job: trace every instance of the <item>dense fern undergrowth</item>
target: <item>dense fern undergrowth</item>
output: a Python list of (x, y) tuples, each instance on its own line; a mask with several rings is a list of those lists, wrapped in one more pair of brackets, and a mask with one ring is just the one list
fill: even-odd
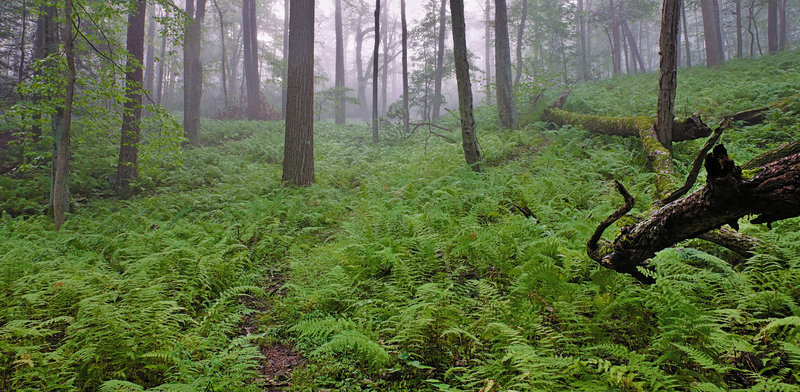
[[(638, 201), (632, 215), (644, 216), (652, 199), (652, 178), (638, 140), (592, 135), (578, 128), (551, 129), (535, 121), (516, 131), (493, 131), (495, 112), (481, 108), (477, 114), (480, 145), (488, 164), (483, 175), (465, 168), (460, 144), (425, 138), (422, 129), (414, 137), (369, 146), (369, 130), (360, 125), (316, 124), (317, 184), (300, 190), (279, 185), (283, 135), (280, 123), (212, 121), (202, 123), (203, 146), (152, 164), (137, 184), (141, 194), (128, 202), (110, 198), (106, 176), (113, 171), (114, 137), (92, 132), (92, 142), (75, 143), (73, 183), (78, 203), (61, 232), (40, 212), (47, 190), (46, 174), (35, 171), (0, 178), (0, 342), (0, 390), (19, 391), (253, 391), (262, 389), (257, 375), (262, 346), (289, 341), (305, 354), (308, 362), (292, 374), (292, 390), (453, 391), (536, 391), (540, 390), (649, 391), (800, 390), (800, 219), (777, 222), (770, 229), (741, 222), (743, 231), (761, 237), (779, 249), (743, 260), (721, 248), (693, 240), (660, 252), (652, 263), (658, 282), (646, 287), (621, 274), (599, 267), (585, 255), (585, 243), (598, 223), (622, 202), (609, 185), (616, 179), (626, 184)], [(679, 73), (678, 111), (700, 111), (709, 122), (727, 113), (761, 105), (800, 91), (800, 55), (796, 52), (754, 60), (732, 62), (716, 72), (698, 68)], [(655, 107), (655, 75), (611, 79), (574, 88), (567, 109), (615, 115), (651, 114)], [(800, 106), (793, 113), (772, 113), (764, 125), (732, 129), (721, 137), (734, 159), (741, 163), (764, 149), (800, 137)], [(684, 171), (703, 140), (676, 144), (676, 168)], [(270, 276), (284, 276), (283, 296), (265, 292)], [(254, 316), (261, 332), (247, 336), (240, 326), (245, 315)], [(268, 310), (256, 313), (244, 304), (266, 302)], [(528, 207), (534, 216), (526, 218), (518, 209)]]

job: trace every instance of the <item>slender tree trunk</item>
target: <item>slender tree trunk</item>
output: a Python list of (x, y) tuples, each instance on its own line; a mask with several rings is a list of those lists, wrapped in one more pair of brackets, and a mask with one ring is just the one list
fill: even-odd
[[(20, 53), (18, 66), (17, 70), (18, 84), (20, 84), (25, 80), (26, 57), (26, 42), (27, 32), (28, 6), (26, 1), (22, 1), (22, 7), (20, 39), (19, 51)], [(20, 100), (24, 100), (24, 96), (20, 93)]]
[(742, 34), (742, 29), (741, 6), (741, 0), (735, 0), (735, 12), (736, 34), (736, 58), (742, 58), (743, 49)]
[(158, 73), (156, 87), (156, 103), (160, 105), (162, 104), (162, 97), (165, 74), (165, 64), (167, 56), (166, 48), (167, 42), (167, 35), (166, 31), (162, 31), (163, 33), (161, 44), (160, 56), (158, 68)]
[[(240, 25), (235, 41), (234, 39), (233, 52), (229, 65), (228, 88), (229, 94), (233, 95), (240, 83), (238, 82), (239, 78), (239, 64), (243, 49), (243, 29)], [(240, 89), (238, 97), (238, 103), (243, 102), (243, 94)], [(285, 87), (285, 75), (283, 75), (282, 85)], [(281, 69), (285, 69), (285, 65), (284, 67)]]
[(491, 105), (492, 101), (491, 82), (492, 84), (492, 73), (491, 66), (492, 68), (491, 44), (492, 40), (491, 29), (491, 0), (486, 0), (484, 13), (485, 33), (485, 74), (486, 78), (485, 83), (485, 96), (486, 104)]
[(443, 63), (445, 47), (444, 49), (446, 26), (446, 6), (447, 0), (441, 0), (441, 3), (439, 15), (439, 29), (436, 64), (434, 80), (434, 87), (433, 106), (431, 120), (434, 121), (440, 117), (441, 93), (442, 87)]
[(202, 94), (202, 63), (200, 57), (202, 37), (202, 24), (204, 19), (206, 0), (197, 0), (196, 8), (193, 0), (187, 0), (187, 16), (184, 44), (184, 126), (185, 134), (190, 144), (195, 145), (199, 144), (199, 132), (200, 109)]
[(378, 86), (379, 58), (380, 34), (380, 0), (376, 0), (376, 6), (374, 14), (375, 24), (374, 39), (373, 62), (373, 87), (372, 114), (372, 143), (374, 144), (379, 141), (378, 105)]
[[(589, 71), (587, 60), (586, 26), (584, 16), (584, 0), (577, 0), (578, 12), (578, 31), (580, 47), (581, 80), (585, 82), (590, 80), (591, 77)], [(526, 3), (527, 3), (527, 0), (522, 0)], [(520, 51), (518, 50), (518, 56)]]
[(408, 66), (408, 47), (407, 43), (408, 37), (406, 14), (406, 0), (401, 0), (401, 11), (402, 37), (401, 36), (402, 43), (402, 68), (403, 90), (403, 107), (404, 111), (403, 115), (404, 135), (409, 135), (409, 119), (410, 115), (409, 110), (409, 103)]
[(260, 83), (258, 69), (258, 46), (256, 17), (255, 0), (243, 0), (242, 17), (243, 15), (244, 61), (244, 72), (246, 81), (247, 99), (247, 111), (248, 119), (253, 120), (260, 120), (264, 119), (259, 88)]
[(287, 113), (282, 181), (290, 185), (307, 186), (314, 182), (314, 143), (313, 124), (314, 90), (314, 22), (315, 0), (293, 0), (290, 2), (287, 95)]
[(346, 120), (344, 93), (345, 82), (344, 59), (344, 45), (342, 21), (342, 11), (341, 0), (335, 0), (335, 19), (336, 51), (335, 78), (336, 98), (334, 114), (336, 124), (344, 124)]
[(779, 27), (779, 38), (778, 48), (781, 52), (786, 49), (786, 44), (788, 31), (787, 28), (786, 5), (786, 0), (779, 0), (778, 5), (778, 9), (780, 22)]
[(147, 50), (145, 58), (146, 60), (144, 71), (144, 82), (143, 87), (148, 92), (153, 92), (154, 88), (155, 66), (155, 7), (151, 7), (148, 12), (147, 31)]
[(609, 0), (609, 11), (611, 19), (612, 35), (612, 52), (613, 74), (616, 75), (621, 73), (621, 43), (619, 22), (615, 12), (614, 0)]
[[(621, 36), (621, 43), (623, 51), (625, 62), (624, 61), (625, 67), (625, 73), (629, 74), (631, 73), (628, 49), (629, 45), (627, 38), (628, 38), (621, 26), (624, 22), (620, 24)], [(636, 70), (635, 67), (633, 73), (636, 74)]]
[(778, 0), (768, 0), (768, 49), (769, 53), (777, 53), (779, 45), (778, 40)]
[[(38, 7), (38, 13), (34, 44), (33, 55), (36, 60), (41, 60), (45, 59), (56, 50), (58, 43), (58, 30), (55, 21), (57, 10), (56, 6), (51, 4), (40, 4)], [(42, 134), (42, 130), (40, 124), (35, 124), (32, 128), (34, 139), (38, 141)], [(36, 95), (32, 98), (37, 101), (43, 98), (41, 95)], [(56, 169), (55, 160), (55, 155), (53, 155), (53, 164), (52, 169)], [(41, 113), (37, 113), (36, 117), (41, 119)], [(51, 196), (49, 205), (52, 205), (52, 196)], [(51, 174), (52, 179), (54, 176), (54, 170)], [(40, 76), (40, 70), (36, 70)]]
[(516, 128), (518, 125), (517, 114), (515, 106), (512, 84), (510, 53), (510, 48), (508, 36), (508, 24), (506, 2), (505, 0), (496, 0), (495, 5), (495, 61), (497, 73), (497, 92), (498, 112), (500, 120), (500, 127), (507, 129)]
[[(514, 87), (518, 86), (524, 67), (522, 54), (523, 38), (527, 15), (527, 0), (522, 0), (522, 12), (520, 25), (518, 31), (516, 49), (516, 66), (517, 68), (514, 79)], [(579, 8), (582, 8), (582, 0), (579, 0)], [(579, 35), (582, 30), (579, 22)], [(585, 66), (585, 57), (583, 60), (582, 66)], [(584, 43), (582, 35), (581, 38), (581, 43)], [(583, 55), (583, 46), (580, 51)], [(581, 14), (579, 12), (579, 18), (582, 18)]]
[(67, 66), (66, 85), (62, 129), (58, 142), (57, 155), (57, 164), (53, 187), (53, 212), (56, 229), (60, 229), (65, 220), (65, 214), (69, 209), (69, 172), (70, 150), (70, 138), (75, 82), (76, 77), (75, 68), (75, 61), (73, 49), (73, 33), (72, 0), (64, 0), (64, 6), (65, 20), (63, 34), (64, 44)]
[(701, 7), (703, 19), (703, 26), (706, 48), (706, 65), (711, 68), (721, 66), (724, 60), (723, 55), (721, 32), (719, 14), (719, 8), (717, 0), (701, 0)]
[(461, 119), (462, 135), (462, 144), (467, 164), (476, 172), (480, 171), (481, 158), (475, 131), (473, 112), (472, 92), (469, 71), (468, 53), (466, 44), (464, 11), (463, 0), (450, 0), (451, 15), (455, 68), (459, 98), (459, 110)]
[(288, 59), (289, 36), (290, 12), (290, 0), (284, 0), (284, 16), (283, 39), (283, 59), (282, 90), (282, 117), (286, 120), (287, 112), (287, 102), (288, 94), (287, 96), (288, 74), (288, 64), (287, 57)]
[(126, 66), (125, 93), (126, 97), (123, 110), (123, 115), (119, 159), (117, 169), (117, 194), (124, 199), (131, 196), (130, 182), (138, 177), (138, 148), (140, 129), (142, 94), (142, 67), (144, 56), (144, 37), (146, 6), (146, 0), (136, 0), (136, 9), (132, 10), (128, 18), (127, 43), (128, 60)]
[(657, 110), (656, 135), (658, 139), (668, 150), (672, 151), (672, 131), (674, 120), (674, 104), (677, 81), (677, 58), (678, 27), (680, 19), (680, 6), (681, 0), (663, 0), (662, 7), (662, 19), (659, 46), (660, 59), (659, 74), (660, 74)]
[[(638, 62), (639, 69), (643, 73), (647, 72), (644, 62), (641, 56), (636, 43), (635, 38), (629, 28), (626, 22), (622, 24), (623, 31), (627, 37), (628, 44), (631, 50), (633, 58), (634, 73)], [(677, 46), (677, 40), (676, 43)]]
[(218, 13), (220, 28), (221, 58), (221, 76), (223, 91), (224, 102), (224, 106), (226, 110), (229, 105), (229, 100), (227, 84), (227, 57), (225, 41), (226, 43), (226, 37), (223, 13), (221, 9), (218, 4), (218, 0), (214, 0), (214, 4), (216, 9)]
[(383, 48), (382, 64), (383, 64), (381, 76), (380, 111), (380, 116), (385, 116), (387, 107), (388, 82), (389, 62), (389, 33), (390, 31), (388, 23), (389, 18), (388, 11), (388, 7), (385, 3), (382, 12), (382, 18), (384, 22), (384, 32), (381, 37)]

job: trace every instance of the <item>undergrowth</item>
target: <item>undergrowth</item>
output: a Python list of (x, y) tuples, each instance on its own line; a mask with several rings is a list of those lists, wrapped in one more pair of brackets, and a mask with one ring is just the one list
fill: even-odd
[[(363, 125), (315, 125), (317, 184), (304, 190), (280, 186), (282, 124), (239, 121), (207, 121), (202, 125), (202, 146), (187, 150), (176, 164), (175, 157), (155, 159), (136, 185), (140, 196), (126, 202), (108, 198), (104, 176), (113, 174), (113, 162), (88, 157), (113, 155), (115, 144), (111, 138), (76, 144), (75, 178), (88, 184), (59, 233), (43, 212), (43, 199), (27, 198), (28, 207), (18, 208), (20, 197), (47, 189), (45, 172), (2, 177), (3, 191), (14, 196), (0, 200), (0, 285), (0, 390), (38, 391), (259, 390), (259, 346), (287, 339), (306, 355), (309, 363), (292, 373), (292, 390), (453, 391), (536, 391), (542, 390), (649, 391), (800, 390), (800, 219), (775, 222), (771, 230), (742, 221), (742, 229), (781, 248), (743, 261), (714, 246), (691, 241), (662, 251), (651, 263), (657, 284), (646, 286), (597, 265), (585, 255), (585, 244), (597, 224), (623, 202), (610, 185), (622, 180), (637, 200), (633, 216), (647, 215), (654, 179), (637, 140), (591, 135), (579, 128), (550, 129), (538, 122), (513, 131), (495, 131), (492, 110), (478, 110), (479, 140), (487, 165), (482, 175), (464, 166), (460, 145), (424, 135), (369, 146), (370, 132)], [(797, 73), (784, 72), (800, 63), (797, 52), (760, 60), (732, 62), (716, 73), (699, 68), (679, 75), (679, 98), (712, 120), (728, 113), (764, 104), (800, 89)], [(573, 92), (571, 109), (613, 114), (649, 114), (654, 103), (653, 75), (582, 85)], [(772, 114), (767, 124), (727, 131), (722, 139), (737, 162), (800, 135), (796, 113)], [(676, 143), (676, 169), (684, 171), (702, 141)], [(266, 276), (285, 275), (284, 297), (265, 294)], [(239, 327), (245, 315), (255, 316), (263, 334), (246, 335)], [(252, 314), (247, 297), (269, 304), (269, 312)]]

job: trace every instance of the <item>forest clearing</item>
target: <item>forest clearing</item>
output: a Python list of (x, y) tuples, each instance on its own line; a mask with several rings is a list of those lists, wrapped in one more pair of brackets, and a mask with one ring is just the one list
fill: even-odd
[[(510, 50), (525, 24), (541, 35), (547, 9), (528, 9), (540, 1), (512, 1), (507, 15), (494, 14), (506, 1), (495, 1), (478, 15), (460, 0), (426, 2), (425, 15), (410, 22), (409, 70), (402, 66), (400, 14), (399, 4), (344, 0), (346, 41), (358, 46), (357, 69), (349, 69), (355, 48), (318, 42), (342, 33), (342, 6), (305, 0), (291, 2), (313, 27), (315, 15), (338, 15), (293, 37), (290, 16), (289, 2), (247, 0), (206, 3), (147, 2), (155, 16), (135, 11), (146, 2), (37, 2), (14, 1), (0, 7), (3, 50), (0, 117), (0, 391), (796, 391), (800, 391), (800, 94), (800, 53), (796, 26), (790, 25), (782, 48), (756, 57), (753, 41), (750, 58), (721, 57), (723, 63), (683, 67), (674, 55), (669, 69), (657, 46), (659, 32), (683, 39), (674, 28), (641, 32), (648, 19), (667, 20), (656, 3), (608, 10), (626, 40), (624, 60), (599, 19), (608, 15), (582, 11), (564, 14), (562, 21), (576, 24), (570, 36), (572, 60), (546, 54), (539, 45), (564, 45), (564, 40), (523, 40), (512, 68)], [(491, 11), (495, 45), (481, 71), (469, 20)], [(361, 45), (377, 45), (375, 20), (388, 21), (397, 51), (361, 61)], [(165, 26), (160, 55), (144, 53), (162, 43), (146, 37), (150, 22)], [(596, 25), (593, 39), (609, 46), (586, 58), (587, 23)], [(74, 10), (75, 21), (41, 17), (55, 6)], [(11, 15), (21, 10), (26, 31), (15, 37)], [(24, 39), (57, 30), (51, 24), (73, 26), (40, 41)], [(699, 3), (693, 6), (696, 27), (703, 28)], [(39, 59), (37, 52), (49, 38), (52, 51)], [(649, 35), (654, 51), (632, 41)], [(174, 44), (182, 58), (162, 59)], [(105, 30), (107, 46), (90, 47)], [(791, 17), (798, 7), (776, 0)], [(336, 67), (336, 82), (319, 75)], [(518, 72), (518, 62), (529, 62), (529, 72)], [(693, 54), (712, 63), (712, 52)], [(273, 22), (268, 38), (258, 32)], [(210, 67), (210, 53), (223, 59)]]

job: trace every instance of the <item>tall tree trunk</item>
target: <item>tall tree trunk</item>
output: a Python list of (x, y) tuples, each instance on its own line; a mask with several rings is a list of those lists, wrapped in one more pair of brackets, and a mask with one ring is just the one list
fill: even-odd
[(779, 0), (778, 7), (779, 17), (780, 21), (779, 28), (779, 38), (778, 48), (781, 52), (786, 49), (786, 44), (788, 31), (787, 29), (786, 6), (786, 0)]
[[(523, 38), (527, 15), (527, 0), (522, 0), (522, 12), (520, 25), (518, 30), (516, 48), (516, 66), (517, 68), (514, 79), (514, 87), (518, 86), (524, 66), (522, 54)], [(579, 0), (579, 8), (582, 8), (582, 0)], [(579, 35), (581, 27), (579, 22)], [(584, 54), (583, 47), (581, 53)], [(585, 66), (585, 57), (583, 63)], [(579, 18), (581, 17), (579, 13)]]
[[(55, 20), (57, 13), (57, 6), (45, 3), (38, 6), (38, 12), (33, 53), (34, 60), (43, 60), (56, 51), (58, 43), (58, 30)], [(32, 128), (35, 140), (38, 140), (42, 134), (41, 125), (35, 124)], [(55, 160), (55, 153), (53, 156), (53, 163), (51, 177), (54, 178)], [(38, 101), (44, 97), (37, 95), (32, 98)], [(36, 69), (37, 74), (41, 75), (41, 69)], [(41, 113), (37, 113), (37, 118), (41, 118)], [(51, 196), (49, 205), (53, 205)]]
[(373, 85), (372, 114), (372, 143), (374, 144), (379, 141), (378, 104), (378, 85), (379, 57), (380, 35), (380, 0), (376, 0), (376, 6), (374, 14), (375, 25), (374, 34), (373, 66)]
[(681, 1), (681, 13), (683, 28), (683, 33), (685, 45), (686, 60), (686, 64), (687, 68), (691, 68), (691, 64), (690, 45), (688, 27), (686, 14), (685, 7), (685, 1)]
[[(239, 69), (240, 57), (242, 56), (243, 46), (243, 29), (240, 25), (235, 41), (234, 39), (233, 52), (229, 65), (228, 88), (229, 94), (233, 95), (239, 85)], [(238, 102), (241, 103), (243, 99), (243, 94), (241, 89), (238, 96)], [(285, 88), (285, 75), (283, 75), (282, 84)], [(285, 71), (285, 66), (283, 68)]]
[(658, 139), (668, 150), (672, 151), (672, 131), (674, 120), (674, 104), (677, 81), (677, 58), (678, 27), (680, 19), (680, 6), (681, 0), (663, 0), (662, 7), (662, 19), (659, 45), (660, 61), (659, 72), (660, 76), (657, 109), (656, 135)]
[(381, 82), (380, 105), (380, 115), (385, 117), (387, 106), (388, 83), (389, 61), (389, 27), (388, 23), (389, 17), (388, 10), (388, 6), (384, 4), (381, 17), (384, 22), (384, 32), (381, 37), (383, 48), (382, 64)]
[(223, 13), (221, 9), (218, 4), (218, 0), (214, 0), (214, 4), (218, 14), (220, 27), (221, 58), (221, 76), (223, 91), (224, 102), (224, 106), (226, 110), (229, 105), (229, 100), (227, 84), (227, 57), (225, 41), (226, 43), (226, 37)]
[(723, 55), (721, 32), (719, 13), (719, 8), (717, 0), (701, 0), (701, 7), (703, 22), (703, 26), (706, 49), (706, 65), (711, 68), (721, 66), (724, 60)]
[(162, 97), (164, 86), (165, 70), (165, 66), (167, 55), (166, 49), (167, 41), (167, 32), (162, 28), (163, 37), (162, 35), (161, 45), (160, 56), (158, 68), (158, 73), (156, 87), (156, 103), (160, 105), (162, 104)]
[[(17, 75), (18, 79), (16, 83), (21, 84), (25, 78), (26, 58), (26, 43), (28, 19), (28, 7), (27, 2), (23, 0), (21, 7), (22, 9), (20, 34), (19, 57), (19, 61), (17, 69)], [(20, 101), (25, 99), (24, 95), (20, 94)]]
[[(587, 60), (586, 26), (584, 16), (584, 4), (583, 0), (577, 0), (578, 12), (578, 31), (580, 47), (580, 58), (581, 76), (581, 80), (585, 82), (590, 80), (590, 75)], [(527, 0), (522, 0), (526, 2), (527, 4)]]
[[(624, 32), (627, 37), (628, 44), (631, 50), (633, 59), (634, 72), (635, 72), (637, 64), (641, 72), (643, 73), (647, 72), (644, 62), (641, 56), (636, 43), (635, 38), (629, 28), (626, 22), (623, 22), (622, 27)], [(676, 39), (676, 46), (677, 44), (677, 37)]]
[(334, 114), (336, 124), (344, 124), (346, 120), (346, 111), (344, 96), (345, 79), (344, 62), (344, 45), (342, 21), (342, 13), (341, 0), (335, 0), (335, 19), (336, 51), (335, 78), (336, 98)]
[(777, 53), (779, 45), (778, 40), (778, 0), (768, 0), (768, 49), (769, 53)]
[(408, 74), (408, 47), (407, 43), (408, 37), (406, 14), (406, 0), (401, 0), (401, 19), (402, 35), (401, 39), (402, 43), (402, 68), (403, 90), (403, 116), (404, 135), (409, 135), (409, 119), (410, 115), (409, 110), (409, 100), (408, 93), (409, 95)]
[(485, 62), (485, 98), (486, 104), (491, 105), (492, 103), (492, 94), (491, 90), (492, 78), (492, 72), (491, 67), (492, 67), (491, 44), (492, 40), (491, 31), (491, 0), (486, 0), (484, 13), (485, 35), (485, 50), (484, 54)]
[(144, 37), (146, 6), (146, 0), (137, 0), (135, 9), (131, 11), (128, 18), (127, 41), (127, 53), (126, 76), (124, 89), (126, 97), (123, 110), (120, 150), (117, 171), (117, 191), (119, 196), (124, 199), (131, 196), (130, 182), (138, 176), (138, 148), (140, 129), (142, 94), (142, 67), (144, 56)]
[(195, 145), (199, 144), (199, 132), (200, 109), (202, 94), (202, 63), (200, 57), (202, 37), (202, 24), (204, 19), (206, 0), (197, 0), (196, 9), (194, 0), (187, 0), (186, 9), (187, 16), (184, 43), (184, 128), (185, 134), (190, 144)]
[(143, 87), (148, 92), (153, 92), (154, 88), (155, 68), (155, 7), (151, 7), (148, 12), (147, 31), (147, 50), (145, 58), (146, 60), (144, 71), (144, 82)]
[(433, 106), (431, 120), (436, 121), (440, 116), (441, 94), (442, 86), (443, 64), (445, 47), (444, 49), (446, 26), (446, 6), (447, 0), (441, 0), (439, 16), (439, 29), (437, 49), (437, 55), (434, 80), (434, 87)]
[(501, 128), (509, 129), (518, 127), (517, 113), (515, 106), (512, 84), (510, 52), (510, 48), (508, 36), (508, 25), (506, 0), (496, 0), (495, 5), (495, 60), (497, 75), (497, 94), (498, 112)]
[(67, 64), (66, 86), (62, 128), (58, 141), (55, 176), (53, 184), (53, 212), (56, 229), (60, 229), (65, 220), (65, 214), (69, 209), (69, 172), (70, 150), (70, 138), (75, 82), (76, 76), (73, 46), (73, 33), (72, 0), (64, 0), (64, 6), (65, 20), (63, 34), (65, 52)]
[(741, 0), (735, 0), (735, 13), (736, 35), (736, 58), (742, 58), (743, 49), (742, 34), (742, 28), (741, 5)]
[(287, 97), (287, 111), (282, 181), (290, 185), (307, 186), (314, 182), (314, 143), (313, 122), (314, 88), (314, 22), (315, 4), (314, 0), (292, 0), (290, 4)]
[(459, 96), (459, 110), (461, 119), (462, 137), (462, 144), (467, 164), (476, 172), (480, 171), (481, 158), (475, 131), (473, 112), (473, 103), (469, 69), (468, 55), (466, 43), (464, 11), (463, 0), (450, 0), (451, 15), (455, 69)]
[(255, 0), (243, 0), (242, 14), (243, 18), (243, 35), (244, 43), (243, 56), (244, 72), (246, 81), (247, 99), (247, 111), (248, 119), (253, 120), (260, 120), (264, 119), (260, 94), (260, 83), (258, 69), (258, 49), (257, 30)]
[(286, 120), (287, 112), (287, 102), (288, 94), (287, 96), (288, 62), (287, 60), (288, 56), (289, 38), (290, 8), (290, 0), (284, 0), (284, 16), (283, 39), (283, 56), (282, 89), (282, 117)]
[(619, 22), (615, 12), (614, 0), (609, 0), (609, 11), (611, 20), (612, 34), (612, 52), (613, 74), (616, 75), (621, 73), (621, 43)]

